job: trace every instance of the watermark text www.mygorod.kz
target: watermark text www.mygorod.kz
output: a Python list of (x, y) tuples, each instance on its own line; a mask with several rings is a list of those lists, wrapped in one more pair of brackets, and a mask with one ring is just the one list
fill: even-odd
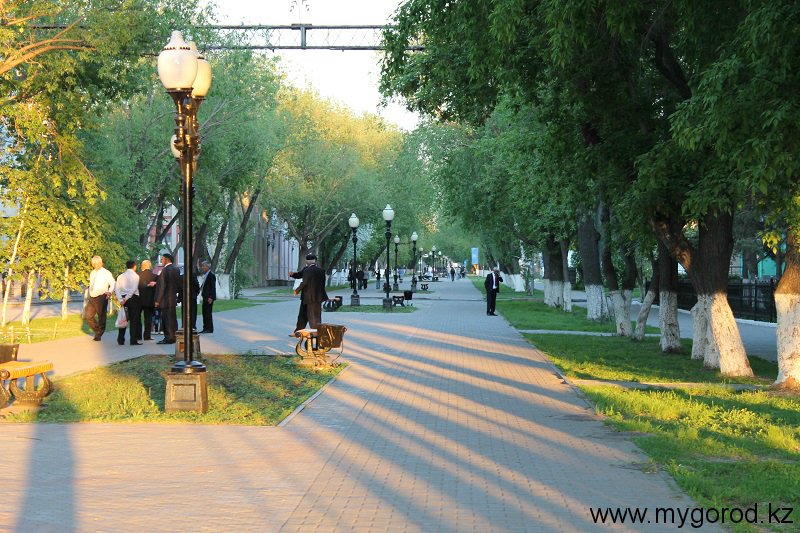
[(794, 524), (794, 507), (768, 503), (745, 508), (733, 507), (659, 507), (651, 508), (647, 507), (589, 508), (589, 513), (593, 522), (597, 524), (654, 524), (673, 525), (679, 528), (687, 527), (697, 529), (709, 524), (737, 524), (741, 523), (756, 524)]

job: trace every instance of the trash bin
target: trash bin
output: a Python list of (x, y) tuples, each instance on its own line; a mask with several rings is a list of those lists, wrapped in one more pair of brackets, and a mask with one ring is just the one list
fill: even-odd
[(403, 291), (404, 299), (405, 300), (407, 301), (412, 300), (413, 292), (410, 290), (405, 290), (407, 291)]

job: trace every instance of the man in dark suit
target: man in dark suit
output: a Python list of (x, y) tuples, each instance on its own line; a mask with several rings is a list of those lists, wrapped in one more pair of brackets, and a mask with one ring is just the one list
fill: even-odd
[(301, 292), (301, 304), (295, 331), (305, 328), (306, 322), (311, 329), (316, 329), (321, 320), (321, 310), (322, 302), (328, 300), (328, 296), (325, 290), (325, 272), (316, 263), (316, 255), (310, 254), (306, 256), (306, 265), (300, 272), (292, 274), (293, 278), (303, 280), (294, 293)]
[(496, 316), (495, 311), (496, 297), (500, 290), (500, 283), (503, 282), (503, 278), (499, 275), (499, 271), (498, 267), (494, 267), (492, 271), (486, 277), (484, 284), (486, 290), (487, 304), (487, 316)]
[(158, 276), (152, 272), (152, 264), (150, 260), (143, 260), (141, 263), (141, 271), (139, 274), (139, 298), (141, 310), (143, 314), (143, 324), (144, 328), (142, 340), (152, 340), (151, 336), (153, 320), (155, 296), (157, 280)]
[(163, 269), (158, 278), (156, 288), (155, 300), (154, 305), (161, 310), (162, 327), (164, 332), (164, 338), (156, 344), (173, 344), (176, 342), (177, 322), (177, 297), (178, 293), (181, 289), (181, 275), (178, 268), (173, 263), (173, 256), (168, 253), (162, 255), (162, 261)]
[(213, 302), (217, 299), (216, 292), (216, 276), (211, 270), (211, 265), (209, 261), (203, 261), (200, 266), (204, 277), (201, 287), (203, 327), (201, 333), (213, 333), (214, 329), (213, 322)]

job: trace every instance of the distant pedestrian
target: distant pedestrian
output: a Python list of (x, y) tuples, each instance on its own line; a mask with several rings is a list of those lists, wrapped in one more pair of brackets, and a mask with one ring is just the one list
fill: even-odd
[(139, 302), (143, 317), (143, 334), (141, 338), (144, 340), (152, 340), (153, 317), (155, 308), (154, 304), (157, 280), (157, 276), (152, 272), (152, 264), (150, 260), (142, 260), (139, 276)]
[(179, 270), (173, 263), (174, 259), (171, 254), (167, 253), (162, 255), (161, 261), (163, 268), (157, 281), (155, 300), (154, 306), (161, 311), (161, 323), (164, 336), (162, 340), (157, 342), (157, 344), (173, 344), (176, 342), (177, 322), (177, 297), (181, 285), (180, 281), (181, 277)]
[(450, 271), (451, 282), (454, 282), (455, 280), (455, 276), (456, 272), (454, 268), (454, 267), (451, 266)]
[(94, 332), (94, 341), (100, 341), (103, 334), (106, 328), (108, 299), (114, 290), (115, 282), (114, 278), (110, 271), (104, 268), (102, 258), (98, 255), (91, 258), (91, 264), (93, 269), (90, 275), (88, 291), (88, 300), (85, 312), (85, 318), (89, 326)]
[(494, 267), (492, 271), (486, 277), (484, 284), (486, 290), (487, 304), (487, 316), (496, 316), (495, 311), (496, 297), (500, 290), (500, 283), (503, 282), (503, 278), (499, 275), (499, 271), (498, 267)]
[(203, 278), (201, 284), (200, 292), (202, 303), (202, 307), (203, 327), (201, 333), (214, 333), (213, 316), (213, 302), (217, 299), (216, 290), (216, 276), (211, 270), (211, 264), (208, 260), (201, 263), (201, 271)]
[(358, 289), (366, 289), (365, 274), (362, 267), (359, 265), (356, 270), (356, 284)]
[(124, 346), (125, 340), (125, 332), (127, 328), (129, 332), (130, 345), (140, 345), (141, 326), (140, 317), (139, 276), (136, 272), (137, 264), (135, 260), (130, 260), (126, 262), (126, 270), (116, 278), (115, 292), (118, 300), (122, 306), (119, 312), (127, 314), (127, 327), (118, 327), (117, 343)]

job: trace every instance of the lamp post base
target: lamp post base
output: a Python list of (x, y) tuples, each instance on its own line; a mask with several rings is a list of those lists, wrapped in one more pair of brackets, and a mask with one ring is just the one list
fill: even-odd
[(351, 294), (350, 306), (360, 306), (360, 295), (356, 294)]
[(188, 411), (198, 411), (205, 414), (208, 410), (207, 372), (194, 373), (176, 372), (168, 372), (166, 379), (165, 412)]
[(391, 311), (393, 310), (393, 300), (390, 298), (384, 298), (382, 301), (383, 305), (383, 309)]
[(395, 281), (392, 286), (392, 290), (396, 291), (399, 290), (399, 286), (397, 282)]

